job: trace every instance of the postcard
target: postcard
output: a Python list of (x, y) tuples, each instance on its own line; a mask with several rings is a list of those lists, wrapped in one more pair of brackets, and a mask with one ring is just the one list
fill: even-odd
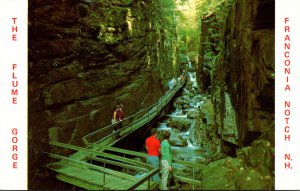
[(0, 190), (63, 190), (135, 190), (225, 190), (295, 190), (300, 189), (300, 133), (299, 129), (300, 93), (299, 85), (300, 79), (300, 16), (298, 0), (110, 0), (54, 0), (50, 1), (34, 0), (0, 0)]

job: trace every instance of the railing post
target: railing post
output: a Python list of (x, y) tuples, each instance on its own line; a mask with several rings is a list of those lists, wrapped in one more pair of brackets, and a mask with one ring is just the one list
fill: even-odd
[[(105, 181), (105, 172), (103, 172), (103, 187), (104, 189)], [(104, 170), (106, 168), (105, 157), (104, 158)]]
[(150, 178), (148, 178), (148, 179), (147, 183), (148, 181), (147, 190), (150, 190)]
[(104, 190), (105, 184), (105, 172), (103, 172), (103, 183), (102, 190)]
[[(125, 168), (123, 166), (123, 173), (125, 173)], [(124, 155), (123, 156), (125, 160), (125, 153), (123, 153)]]

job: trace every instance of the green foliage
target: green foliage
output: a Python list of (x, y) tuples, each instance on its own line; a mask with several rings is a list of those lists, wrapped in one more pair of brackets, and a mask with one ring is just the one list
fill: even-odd
[(199, 24), (200, 22), (197, 10), (197, 6), (194, 6), (199, 3), (197, 2), (200, 0), (177, 0), (177, 4), (176, 19), (178, 23), (179, 48), (179, 51), (183, 54), (187, 54), (191, 60), (196, 60), (197, 56), (198, 56), (199, 42), (199, 31), (200, 33)]
[(202, 4), (198, 9), (201, 16), (201, 18), (205, 18), (202, 23), (208, 27), (206, 35), (210, 38), (202, 39), (202, 40), (201, 44), (205, 47), (203, 49), (204, 51), (204, 59), (206, 60), (210, 60), (211, 64), (215, 64), (216, 61), (224, 56), (224, 51), (225, 47), (224, 40), (224, 25), (230, 8), (232, 4), (233, 0), (207, 0), (202, 3)]
[(186, 61), (187, 59), (187, 55), (185, 54), (180, 53), (179, 56), (179, 60), (181, 63)]
[(176, 7), (174, 1), (172, 0), (160, 0), (156, 3), (156, 7), (155, 14), (151, 16), (158, 19), (157, 21), (161, 23), (159, 24), (163, 24), (168, 26), (171, 25), (173, 26), (174, 22), (173, 14)]
[(199, 11), (199, 15), (208, 15), (213, 13), (217, 13), (223, 15), (225, 15), (221, 13), (225, 11), (223, 10), (226, 9), (232, 4), (234, 0), (203, 0), (202, 3), (198, 4), (197, 10)]

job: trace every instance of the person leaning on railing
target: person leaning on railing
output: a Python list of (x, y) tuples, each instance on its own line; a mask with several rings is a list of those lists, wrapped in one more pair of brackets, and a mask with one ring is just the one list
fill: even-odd
[(171, 148), (169, 143), (168, 140), (170, 136), (170, 132), (168, 131), (163, 131), (162, 135), (163, 139), (163, 140), (161, 143), (161, 170), (162, 178), (160, 188), (161, 186), (161, 190), (167, 190), (167, 183), (170, 170), (171, 172), (172, 170), (172, 157)]
[[(113, 130), (113, 134), (116, 130), (117, 131), (122, 128), (122, 120), (124, 119), (123, 104), (118, 104), (120, 105), (116, 105), (113, 114), (112, 124), (116, 123), (118, 124), (114, 125)], [(114, 138), (118, 138), (120, 136), (118, 132), (117, 134), (112, 137)]]

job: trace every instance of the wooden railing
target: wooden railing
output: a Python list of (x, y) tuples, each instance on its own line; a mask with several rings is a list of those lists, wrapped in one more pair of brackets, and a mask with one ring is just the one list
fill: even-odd
[(123, 135), (127, 135), (129, 134), (148, 123), (155, 118), (173, 97), (177, 92), (177, 91), (181, 89), (185, 82), (185, 79), (184, 81), (180, 81), (170, 90), (154, 104), (149, 107), (142, 110), (126, 118), (122, 121), (123, 125), (125, 124), (125, 126), (117, 131), (113, 132), (113, 127), (119, 123), (111, 124), (105, 127), (99, 129), (89, 134), (82, 137), (82, 140), (85, 145), (89, 145), (91, 143), (99, 143), (111, 138), (112, 137), (117, 134), (120, 134), (121, 131)]

